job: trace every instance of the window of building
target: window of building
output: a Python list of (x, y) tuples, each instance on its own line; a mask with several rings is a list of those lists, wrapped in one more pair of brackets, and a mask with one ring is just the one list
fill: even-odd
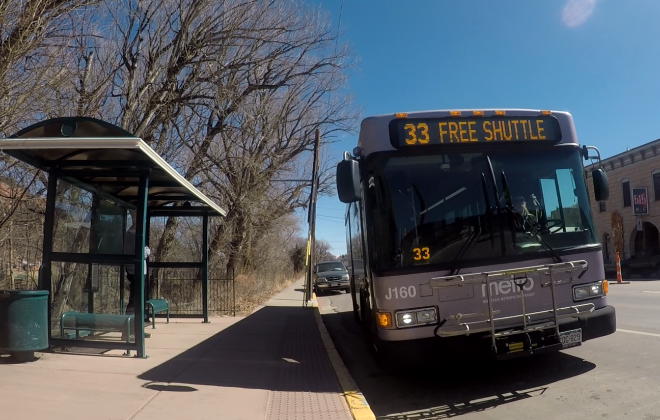
[(660, 170), (656, 169), (652, 171), (652, 179), (654, 194), (654, 201), (659, 201), (660, 199)]
[(630, 183), (628, 179), (623, 179), (621, 182), (622, 186), (623, 206), (624, 207), (630, 207), (631, 205), (631, 198)]
[(599, 202), (599, 212), (605, 212), (606, 210), (606, 203), (604, 202)]

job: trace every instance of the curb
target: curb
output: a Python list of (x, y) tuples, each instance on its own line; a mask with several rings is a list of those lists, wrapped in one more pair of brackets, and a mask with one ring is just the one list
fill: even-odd
[(365, 398), (350, 374), (343, 362), (333, 343), (331, 338), (322, 320), (315, 293), (313, 295), (314, 306), (315, 308), (314, 315), (325, 347), (341, 388), (352, 416), (356, 420), (375, 420), (376, 418)]

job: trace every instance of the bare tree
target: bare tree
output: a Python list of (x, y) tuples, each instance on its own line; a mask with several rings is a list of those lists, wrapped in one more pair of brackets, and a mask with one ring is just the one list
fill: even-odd
[(37, 1), (7, 0), (0, 3), (0, 89), (0, 133), (7, 135), (12, 134), (20, 126), (40, 118), (48, 111), (48, 101), (64, 79), (65, 52), (71, 40), (72, 29), (75, 24), (75, 12), (86, 6), (94, 5), (97, 0), (41, 0)]
[[(114, 101), (101, 111), (108, 119), (110, 110), (118, 110), (117, 123), (147, 141), (189, 179), (228, 208), (230, 216), (213, 229), (212, 252), (225, 250), (229, 256), (228, 270), (240, 266), (250, 254), (250, 244), (283, 216), (307, 204), (305, 185), (275, 186), (272, 180), (286, 176), (311, 178), (311, 165), (304, 165), (305, 154), (311, 155), (315, 130), (321, 128), (324, 142), (353, 126), (358, 113), (350, 106), (350, 98), (337, 93), (344, 85), (343, 69), (349, 64), (347, 48), (337, 48), (337, 33), (317, 10), (307, 8), (297, 1), (263, 2), (252, 0), (144, 0), (106, 3), (106, 9), (115, 29), (102, 40), (92, 39), (78, 44), (94, 46), (80, 50), (79, 59), (87, 63), (92, 52), (105, 50), (103, 62), (121, 63), (116, 69), (109, 67), (96, 76), (98, 87), (112, 80)], [(155, 257), (164, 261), (169, 253), (177, 225), (176, 219), (169, 219), (156, 248)], [(80, 80), (90, 80), (86, 66), (80, 66)], [(85, 92), (103, 91), (89, 86)]]
[(187, 144), (196, 157), (203, 155), (203, 169), (213, 194), (226, 204), (230, 214), (226, 222), (219, 226), (213, 236), (212, 249), (226, 246), (230, 256), (228, 268), (240, 267), (251, 253), (249, 247), (252, 240), (283, 216), (306, 205), (308, 189), (302, 184), (283, 184), (273, 182), (285, 178), (311, 178), (311, 165), (303, 164), (311, 155), (316, 130), (321, 129), (324, 142), (331, 141), (336, 133), (350, 130), (358, 114), (350, 105), (350, 98), (336, 94), (345, 81), (342, 71), (347, 64), (347, 50), (333, 51), (336, 33), (316, 14), (303, 14), (291, 3), (287, 9), (280, 5), (274, 10), (263, 10), (255, 25), (262, 25), (266, 37), (250, 40), (240, 46), (250, 50), (252, 59), (257, 65), (238, 67), (219, 82), (217, 99), (210, 108), (201, 103), (199, 114), (209, 116), (202, 143), (192, 141)]
[[(212, 225), (212, 256), (222, 255), (226, 270), (263, 267), (266, 255), (270, 265), (289, 260), (286, 246), (268, 248), (290, 235), (296, 224), (290, 220), (294, 211), (308, 205), (309, 185), (277, 182), (282, 179), (311, 178), (311, 154), (316, 130), (320, 130), (324, 144), (353, 129), (358, 116), (349, 96), (341, 93), (345, 86), (345, 69), (351, 65), (349, 50), (338, 42), (338, 34), (324, 14), (300, 0), (266, 2), (255, 0), (131, 0), (113, 1), (53, 0), (29, 1), (10, 0), (0, 5), (0, 53), (9, 58), (0, 63), (0, 130), (6, 134), (31, 121), (51, 116), (76, 115), (98, 117), (116, 124), (144, 139), (185, 177), (229, 210), (229, 217)], [(185, 249), (192, 237), (177, 235), (177, 218), (170, 218), (160, 227), (154, 258), (165, 262), (173, 249)], [(21, 185), (44, 186), (42, 174), (33, 179), (26, 171)], [(57, 289), (66, 294), (72, 283), (63, 276)], [(329, 192), (329, 172), (323, 172), (321, 193)], [(46, 88), (28, 93), (25, 86)], [(328, 168), (327, 157), (321, 166)]]
[(337, 257), (333, 255), (330, 251), (331, 247), (330, 243), (324, 240), (320, 240), (316, 239), (315, 242), (315, 254), (314, 254), (316, 262), (328, 260), (335, 260)]

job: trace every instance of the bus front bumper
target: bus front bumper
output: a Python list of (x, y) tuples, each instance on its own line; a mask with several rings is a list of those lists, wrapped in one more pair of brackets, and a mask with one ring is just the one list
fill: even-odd
[(616, 331), (616, 317), (615, 308), (611, 306), (606, 306), (595, 310), (589, 314), (581, 315), (575, 318), (562, 319), (559, 323), (560, 327), (560, 331), (567, 331), (582, 328), (582, 341), (586, 341), (592, 339), (597, 338), (611, 334)]
[[(411, 355), (417, 355), (421, 354), (432, 355), (435, 360), (436, 356), (459, 357), (488, 357), (493, 355), (490, 334), (484, 333), (471, 335), (462, 335), (451, 337), (435, 337), (396, 341), (377, 339), (377, 347), (384, 352), (397, 359), (409, 359)], [(578, 329), (582, 329), (582, 342), (612, 334), (616, 331), (616, 314), (613, 306), (605, 306), (586, 314), (560, 320), (560, 332)], [(523, 356), (551, 351), (561, 350), (561, 346), (553, 345), (543, 350), (539, 349), (529, 352), (523, 352), (512, 354), (505, 358)]]

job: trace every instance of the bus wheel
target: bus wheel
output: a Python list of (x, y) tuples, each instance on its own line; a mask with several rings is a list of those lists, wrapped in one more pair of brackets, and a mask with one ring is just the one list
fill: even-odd
[(359, 324), (361, 324), (360, 312), (361, 310), (362, 304), (362, 300), (360, 300), (359, 306), (356, 302), (355, 295), (353, 294), (352, 293), (351, 298), (353, 309), (354, 320)]
[(367, 323), (368, 312), (366, 309), (365, 299), (363, 297), (361, 290), (359, 293), (359, 307), (354, 307), (354, 315), (355, 319), (362, 327), (364, 333), (368, 340), (370, 340), (370, 336), (368, 328), (366, 327)]
[(375, 320), (370, 310), (367, 306), (366, 301), (361, 292), (360, 297), (360, 310), (361, 318), (360, 323), (363, 330), (365, 336), (370, 343), (375, 339), (375, 333), (376, 329), (375, 324)]

